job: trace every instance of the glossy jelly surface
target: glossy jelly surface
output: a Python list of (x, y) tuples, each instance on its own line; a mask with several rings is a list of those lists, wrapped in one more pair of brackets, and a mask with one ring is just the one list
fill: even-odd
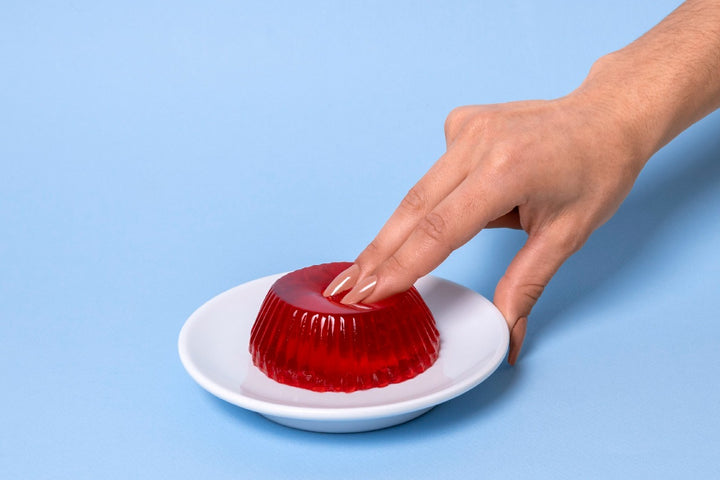
[(431, 366), (438, 357), (440, 345), (439, 334), (431, 313), (415, 288), (376, 303), (367, 305), (345, 305), (338, 303), (345, 293), (328, 298), (322, 296), (323, 291), (335, 276), (352, 264), (339, 262), (312, 266), (292, 272), (277, 280), (266, 296), (251, 332), (250, 351), (254, 364), (269, 377), (281, 383), (317, 391), (332, 391), (349, 392), (397, 383), (414, 377)]

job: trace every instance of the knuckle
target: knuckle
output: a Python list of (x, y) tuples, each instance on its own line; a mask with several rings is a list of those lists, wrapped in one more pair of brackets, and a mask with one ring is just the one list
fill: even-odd
[(400, 204), (401, 209), (411, 214), (418, 214), (424, 212), (428, 203), (426, 194), (424, 192), (420, 187), (416, 186), (410, 189), (403, 199)]
[(462, 131), (462, 135), (472, 138), (476, 138), (487, 133), (491, 127), (491, 123), (489, 117), (483, 114), (475, 114), (470, 118), (465, 120), (463, 124)]
[(378, 239), (373, 239), (367, 246), (364, 252), (372, 256), (376, 256), (382, 252), (382, 250), (377, 240)]
[(533, 308), (542, 294), (545, 288), (545, 284), (535, 283), (522, 283), (515, 286), (514, 293), (517, 303), (518, 309), (517, 316), (529, 316)]
[(456, 107), (448, 114), (445, 121), (444, 128), (446, 134), (456, 131), (458, 125), (462, 123), (462, 119), (464, 118), (465, 114), (465, 107)]
[[(519, 292), (524, 298), (528, 305), (530, 305), (530, 308), (536, 303), (542, 294), (545, 288), (545, 284), (535, 283), (525, 283), (518, 288)], [(530, 309), (523, 313), (530, 314)]]
[(586, 236), (578, 233), (580, 232), (572, 232), (564, 237), (562, 244), (562, 249), (570, 255), (575, 253), (580, 250), (586, 241)]
[(376, 238), (368, 244), (356, 259), (355, 263), (359, 265), (361, 271), (366, 272), (374, 270), (375, 266), (381, 261), (384, 256), (384, 250)]
[(454, 108), (448, 115), (445, 121), (444, 128), (446, 139), (449, 142), (453, 140), (461, 133), (467, 130), (475, 130), (480, 124), (484, 124), (482, 120), (482, 116), (477, 113), (476, 107), (468, 106)]
[(400, 260), (396, 254), (392, 254), (385, 262), (385, 267), (393, 272), (402, 274), (410, 271), (409, 267)]
[(508, 173), (512, 171), (516, 165), (517, 157), (516, 149), (511, 145), (506, 143), (497, 143), (492, 149), (488, 159), (488, 165), (490, 170), (498, 174)]
[(495, 302), (502, 307), (503, 313), (514, 317), (529, 316), (533, 307), (537, 302), (544, 291), (547, 283), (533, 283), (511, 275), (504, 275), (498, 283), (495, 293)]
[(577, 223), (573, 222), (572, 225), (562, 228), (555, 236), (554, 242), (559, 251), (564, 253), (568, 257), (580, 250), (587, 240), (588, 235), (584, 233), (584, 229)]
[(448, 228), (448, 224), (443, 216), (436, 212), (431, 212), (425, 216), (418, 227), (426, 236), (435, 242), (442, 244), (446, 242)]
[(419, 270), (417, 264), (411, 259), (405, 258), (401, 255), (394, 254), (387, 258), (381, 267), (382, 271), (379, 275), (385, 278), (392, 277), (394, 288), (398, 291), (408, 290), (422, 274)]

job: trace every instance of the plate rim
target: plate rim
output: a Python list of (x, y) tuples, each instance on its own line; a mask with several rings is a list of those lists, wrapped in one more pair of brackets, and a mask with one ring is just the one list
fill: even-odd
[[(499, 328), (502, 347), (497, 349), (488, 362), (491, 367), (466, 376), (446, 387), (434, 392), (414, 398), (380, 405), (349, 407), (318, 407), (290, 405), (257, 399), (227, 388), (213, 381), (192, 361), (188, 343), (188, 336), (197, 323), (201, 321), (203, 311), (211, 304), (226, 296), (232, 295), (235, 290), (257, 283), (270, 282), (286, 274), (286, 272), (266, 276), (237, 285), (211, 298), (195, 310), (185, 321), (178, 337), (178, 351), (182, 365), (194, 381), (211, 394), (234, 405), (265, 415), (303, 420), (324, 421), (344, 421), (374, 419), (399, 415), (430, 408), (463, 394), (481, 383), (497, 369), (506, 355), (509, 345), (509, 332), (504, 318), (495, 305), (482, 295), (458, 283), (433, 275), (423, 276), (424, 281), (432, 281), (451, 284), (456, 287), (469, 291), (491, 307), (507, 328)], [(350, 395), (356, 392), (345, 394)]]

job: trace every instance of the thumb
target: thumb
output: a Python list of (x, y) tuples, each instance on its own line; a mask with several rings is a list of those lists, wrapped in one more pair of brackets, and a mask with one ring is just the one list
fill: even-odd
[(578, 237), (577, 233), (566, 234), (558, 229), (549, 228), (538, 234), (531, 234), (525, 244), (516, 255), (496, 287), (494, 298), (494, 302), (505, 318), (510, 332), (510, 342), (508, 356), (508, 361), (512, 366), (516, 362), (525, 336), (527, 320), (531, 310), (541, 295), (545, 287), (564, 261), (577, 251), (584, 242)]

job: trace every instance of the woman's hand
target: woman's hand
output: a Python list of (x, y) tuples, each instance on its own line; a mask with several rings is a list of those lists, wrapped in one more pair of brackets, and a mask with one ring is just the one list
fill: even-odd
[(582, 86), (566, 97), (551, 101), (533, 101), (457, 108), (448, 116), (445, 128), (447, 151), (407, 195), (370, 245), (357, 258), (355, 264), (336, 278), (323, 293), (329, 296), (349, 289), (343, 303), (373, 302), (408, 288), (420, 277), (430, 272), (452, 252), (486, 227), (522, 228), (529, 236), (497, 285), (494, 301), (505, 317), (511, 333), (508, 361), (513, 365), (519, 353), (531, 309), (560, 265), (583, 245), (593, 231), (611, 217), (630, 190), (639, 173), (652, 154), (693, 123), (720, 106), (720, 0), (687, 0), (663, 21), (633, 43), (598, 60)]
[(332, 282), (324, 294), (332, 295), (351, 288), (342, 303), (373, 302), (407, 289), (420, 277), (432, 271), (455, 249), (464, 244), (484, 228), (499, 227), (521, 228), (528, 233), (527, 242), (515, 257), (497, 286), (494, 301), (503, 314), (511, 332), (509, 363), (515, 363), (524, 337), (528, 315), (550, 279), (564, 261), (582, 246), (593, 231), (611, 217), (630, 190), (646, 158), (629, 137), (614, 114), (594, 104), (579, 90), (576, 94), (553, 101), (530, 101), (495, 105), (460, 107), (449, 114), (445, 126), (447, 151), (409, 192), (376, 237), (357, 258), (354, 265)]

